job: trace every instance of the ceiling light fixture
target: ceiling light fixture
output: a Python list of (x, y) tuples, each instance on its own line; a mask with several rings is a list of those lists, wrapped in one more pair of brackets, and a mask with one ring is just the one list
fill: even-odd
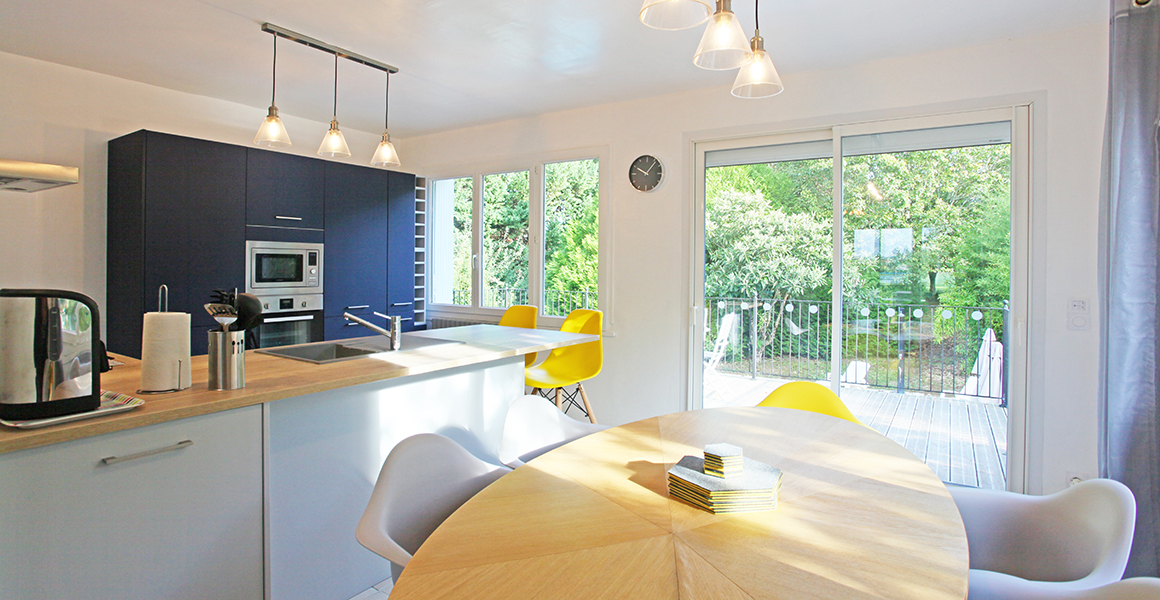
[(334, 108), (329, 130), (326, 133), (317, 153), (321, 156), (346, 158), (351, 155), (348, 146), (342, 133), (341, 133), (337, 119), (337, 87), (338, 55), (336, 52), (334, 62)]
[[(334, 82), (334, 98), (332, 118), (329, 128), (318, 151), (318, 155), (332, 157), (347, 157), (351, 155), (337, 120), (337, 90), (338, 58), (343, 58), (386, 72), (388, 76), (388, 92), (389, 90), (389, 74), (399, 73), (395, 67), (269, 23), (262, 23), (261, 30), (275, 36), (275, 68), (276, 66), (276, 39), (280, 37), (294, 41), (315, 49), (334, 55), (335, 59)], [(256, 145), (290, 145), (289, 138), (278, 117), (272, 94), (272, 103), (270, 109), (270, 114), (255, 140)], [(383, 141), (371, 162), (376, 166), (397, 166), (399, 162), (388, 134), (384, 132)], [(284, 143), (278, 144), (265, 142), (263, 131), (271, 119), (277, 122)], [(380, 162), (380, 154), (389, 151), (391, 156), (385, 156), (384, 162)], [(393, 156), (394, 163), (388, 160)]]
[(381, 167), (396, 167), (400, 165), (399, 157), (393, 145), (390, 140), (389, 131), (389, 84), (390, 72), (386, 73), (386, 83), (384, 117), (384, 132), (382, 136), (382, 140), (376, 150), (372, 158), (371, 165)]
[(741, 68), (731, 90), (732, 95), (740, 98), (755, 99), (775, 96), (783, 91), (784, 87), (770, 57), (764, 48), (764, 43), (759, 31), (758, 6), (759, 0), (755, 0), (755, 35), (750, 41), (752, 51), (749, 59)]
[(254, 139), (253, 143), (260, 146), (281, 147), (292, 145), (287, 130), (279, 117), (277, 108), (275, 104), (276, 80), (277, 46), (277, 35), (273, 36), (274, 42), (272, 78), (272, 85), (271, 104), (268, 110), (268, 115), (261, 125)]
[(750, 45), (735, 15), (731, 10), (731, 0), (716, 0), (716, 11), (704, 33), (693, 60), (694, 64), (702, 68), (712, 70), (727, 70), (741, 67), (750, 57)]
[(642, 23), (650, 27), (663, 30), (679, 30), (694, 27), (703, 23), (713, 14), (713, 6), (710, 0), (644, 0), (639, 16)]

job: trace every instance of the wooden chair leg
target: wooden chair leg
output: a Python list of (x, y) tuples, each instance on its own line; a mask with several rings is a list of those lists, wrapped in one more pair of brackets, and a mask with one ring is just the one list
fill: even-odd
[(555, 390), (555, 404), (559, 410), (563, 411), (562, 404), (562, 388), (557, 387)]
[[(588, 399), (585, 391), (581, 383), (578, 383), (578, 388), (582, 398), (584, 404), (585, 410), (591, 423), (596, 424), (597, 422), (593, 414), (591, 406)], [(559, 397), (557, 395), (557, 400)]]
[(539, 395), (540, 393), (540, 388), (538, 387), (534, 387), (531, 392), (530, 395)]

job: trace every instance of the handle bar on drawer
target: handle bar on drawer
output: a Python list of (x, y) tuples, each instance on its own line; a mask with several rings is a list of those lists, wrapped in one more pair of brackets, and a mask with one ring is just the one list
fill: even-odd
[(193, 445), (193, 440), (182, 440), (174, 445), (140, 452), (123, 456), (111, 456), (100, 459), (100, 462), (105, 465), (111, 465), (136, 459), (168, 452), (179, 450)]

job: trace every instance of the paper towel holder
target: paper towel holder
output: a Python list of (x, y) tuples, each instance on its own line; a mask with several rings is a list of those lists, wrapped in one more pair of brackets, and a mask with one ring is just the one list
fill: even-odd
[[(171, 393), (183, 390), (190, 386), (190, 382), (185, 382), (184, 387), (182, 376), (185, 364), (181, 359), (176, 359), (177, 365), (176, 375), (177, 377), (176, 386), (170, 389), (152, 390), (138, 389), (137, 393), (142, 395)], [(166, 284), (161, 284), (158, 289), (158, 313), (168, 313), (168, 288)], [(144, 360), (142, 367), (144, 372), (145, 367)], [(142, 359), (145, 358), (143, 353)]]

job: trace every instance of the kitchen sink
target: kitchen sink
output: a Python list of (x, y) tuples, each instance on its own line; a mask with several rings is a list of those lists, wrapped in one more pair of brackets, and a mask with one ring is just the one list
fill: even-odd
[(256, 350), (260, 353), (318, 364), (324, 364), (352, 359), (383, 352), (402, 353), (443, 345), (464, 343), (459, 341), (434, 338), (413, 336), (401, 334), (400, 350), (390, 350), (390, 340), (381, 336), (375, 336), (337, 341), (311, 343)]

